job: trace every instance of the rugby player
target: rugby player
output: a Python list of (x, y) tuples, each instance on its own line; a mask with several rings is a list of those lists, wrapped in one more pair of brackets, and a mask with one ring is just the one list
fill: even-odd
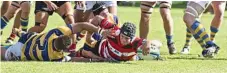
[[(13, 60), (32, 61), (69, 61), (70, 57), (68, 56), (64, 56), (63, 50), (68, 49), (72, 43), (72, 39), (69, 36), (74, 34), (83, 30), (87, 30), (89, 32), (95, 32), (104, 35), (108, 36), (110, 33), (110, 31), (108, 30), (103, 30), (89, 23), (85, 22), (81, 22), (79, 23), (75, 23), (70, 25), (70, 24), (66, 26), (63, 26), (53, 29), (46, 33), (40, 33), (38, 34), (34, 32), (27, 32), (29, 33), (18, 31), (18, 29), (14, 29), (14, 33), (18, 35), (20, 38), (17, 43), (9, 47), (7, 48), (9, 49), (1, 48), (1, 55), (3, 60), (9, 60), (9, 61)], [(78, 61), (78, 58), (74, 58), (76, 57), (70, 59), (73, 61)], [(88, 61), (88, 59), (85, 60)]]
[[(105, 3), (101, 2), (99, 3), (97, 3), (93, 6), (92, 11), (95, 17), (96, 16), (100, 16), (107, 19), (107, 21), (109, 21), (111, 23), (117, 25), (115, 26), (119, 26), (118, 23), (118, 17), (117, 16), (110, 13), (108, 11), (107, 6), (106, 8)], [(84, 44), (83, 48), (87, 48), (92, 44), (88, 43), (86, 43), (92, 41), (93, 40), (98, 40), (102, 39), (102, 36), (100, 34), (94, 33), (88, 33), (86, 36), (86, 41), (85, 39), (86, 42)], [(80, 36), (77, 36), (77, 39), (78, 41), (84, 36), (80, 34), (82, 33), (76, 33)], [(76, 51), (74, 50), (72, 50), (70, 54), (71, 56), (75, 55)], [(92, 18), (95, 19), (96, 19), (96, 17)]]
[[(210, 40), (213, 41), (214, 41), (215, 36), (217, 33), (218, 32), (223, 20), (225, 7), (226, 2), (224, 1), (212, 1), (212, 2), (211, 4), (214, 10), (214, 17), (211, 23), (210, 28), (210, 32), (211, 30), (210, 35)], [(193, 36), (191, 32), (190, 33), (189, 29), (187, 29), (186, 36), (186, 41), (184, 46), (181, 52), (181, 54), (188, 54), (190, 53), (190, 49), (192, 37)], [(205, 44), (203, 40), (199, 39), (199, 37), (196, 37), (194, 34), (195, 38), (202, 48), (205, 49)], [(217, 48), (219, 49), (218, 45)]]
[(47, 25), (48, 20), (49, 16), (53, 14), (55, 12), (59, 14), (65, 22), (66, 24), (70, 24), (74, 23), (73, 15), (72, 10), (71, 3), (67, 1), (36, 1), (35, 8), (35, 12), (34, 10), (35, 16), (35, 26), (34, 26), (28, 30), (31, 32), (37, 32), (39, 33), (43, 31)]
[[(165, 31), (166, 34), (167, 44), (169, 50), (169, 54), (175, 54), (177, 52), (176, 49), (175, 44), (174, 46), (173, 35), (173, 21), (170, 10), (171, 8), (171, 6), (172, 2), (165, 1), (161, 1), (159, 2), (160, 4), (160, 13), (162, 17)], [(153, 9), (158, 2), (156, 1), (141, 1), (140, 7), (141, 11), (140, 28), (139, 26), (140, 30), (139, 28), (140, 32), (140, 37), (146, 39), (147, 39), (147, 37), (149, 30), (149, 25), (150, 15), (151, 13), (152, 15)]]
[[(97, 15), (94, 19), (93, 17), (92, 24), (93, 24), (100, 27), (104, 29), (111, 29), (112, 34), (111, 35), (113, 36), (109, 36), (106, 38), (100, 39), (96, 39), (92, 41), (86, 41), (86, 44), (87, 42), (89, 46), (84, 47), (80, 50), (76, 54), (84, 57), (100, 59), (107, 59), (113, 61), (123, 61), (136, 60), (137, 51), (140, 47), (143, 51), (144, 56), (145, 55), (149, 53), (150, 41), (145, 40), (147, 39), (143, 39), (136, 37), (135, 38), (136, 28), (134, 24), (129, 22), (125, 22), (121, 28), (120, 28), (114, 24), (113, 24), (110, 22), (105, 18)], [(87, 33), (90, 34), (92, 33)]]
[(207, 6), (212, 2), (210, 1), (189, 1), (187, 5), (183, 19), (186, 24), (187, 27), (194, 37), (195, 38), (201, 39), (201, 40), (205, 42), (205, 49), (203, 49), (202, 53), (203, 57), (209, 58), (213, 58), (215, 55), (216, 54), (217, 54), (219, 49), (218, 49), (216, 44), (210, 39), (209, 35), (205, 30), (205, 29), (202, 25), (197, 19), (199, 19)]
[[(94, 15), (92, 9), (93, 6), (98, 3), (104, 3), (105, 6), (111, 14), (116, 15), (117, 13), (117, 2), (115, 1), (77, 1), (75, 6), (74, 9), (75, 9), (74, 14), (75, 22), (89, 22), (92, 17), (93, 19)], [(77, 37), (77, 41), (78, 41), (85, 36), (86, 32), (87, 31), (81, 31), (83, 32), (76, 34), (78, 35)]]
[[(70, 24), (74, 23), (73, 12), (73, 10), (70, 2), (68, 1), (36, 1), (35, 8), (35, 12), (34, 10), (35, 16), (35, 26), (31, 27), (29, 30), (29, 32), (36, 32), (40, 33), (46, 28), (49, 16), (53, 14), (55, 12), (62, 17), (62, 18), (65, 22), (66, 24)], [(75, 47), (76, 45), (76, 41), (75, 41), (76, 36), (74, 35), (70, 36), (72, 37), (74, 43), (69, 48), (73, 49), (77, 48)]]

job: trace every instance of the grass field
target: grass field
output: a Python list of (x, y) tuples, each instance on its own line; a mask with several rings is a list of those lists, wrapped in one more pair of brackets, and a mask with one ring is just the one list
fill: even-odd
[[(157, 39), (161, 41), (164, 45), (161, 49), (161, 55), (166, 59), (163, 61), (157, 61), (153, 60), (149, 61), (136, 61), (116, 63), (110, 63), (106, 62), (102, 63), (83, 63), (85, 62), (77, 63), (72, 63), (50, 62), (38, 62), (34, 61), (28, 62), (7, 62), (1, 61), (1, 72), (4, 73), (227, 73), (227, 33), (226, 35), (227, 27), (227, 11), (225, 11), (225, 15), (224, 19), (223, 24), (220, 29), (220, 31), (216, 37), (216, 43), (222, 48), (216, 58), (210, 59), (206, 59), (198, 57), (202, 50), (198, 44), (194, 39), (191, 47), (191, 53), (188, 55), (182, 55), (178, 54), (174, 55), (169, 55), (168, 50), (166, 44), (165, 33), (164, 31), (161, 17), (159, 13), (159, 9), (154, 9), (153, 13), (150, 20), (150, 29), (148, 39)], [(178, 9), (174, 8), (171, 9), (174, 22), (174, 39), (178, 52), (180, 52), (183, 46), (185, 41), (185, 37), (186, 27), (182, 19), (183, 15), (183, 9)], [(137, 7), (118, 7), (118, 15), (121, 23), (128, 21), (132, 22), (137, 24), (137, 37), (139, 33), (139, 26), (138, 28), (140, 17), (140, 9)], [(55, 14), (50, 17), (46, 31), (58, 26), (65, 25), (63, 21), (59, 15)], [(214, 15), (207, 14), (202, 15), (201, 23), (208, 29), (205, 31), (209, 31), (209, 26), (212, 19)], [(8, 36), (11, 31), (13, 20), (11, 20), (9, 24), (3, 31), (3, 36), (1, 36), (1, 42), (3, 43)], [(29, 27), (34, 26), (34, 4), (33, 4), (30, 16), (29, 23)], [(81, 41), (78, 45), (78, 47), (81, 47), (82, 43)]]

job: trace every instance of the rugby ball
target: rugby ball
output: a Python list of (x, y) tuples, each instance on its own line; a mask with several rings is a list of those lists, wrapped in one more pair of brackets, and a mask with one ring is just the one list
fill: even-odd
[(162, 45), (162, 43), (158, 40), (152, 40), (151, 42), (150, 53), (148, 55), (144, 55), (143, 56), (142, 51), (140, 48), (137, 52), (138, 58), (141, 60), (152, 60), (156, 59), (160, 57), (160, 49)]

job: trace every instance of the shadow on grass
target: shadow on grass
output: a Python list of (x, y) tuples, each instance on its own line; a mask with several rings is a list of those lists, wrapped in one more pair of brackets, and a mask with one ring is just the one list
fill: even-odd
[(227, 62), (227, 58), (209, 58), (195, 57), (167, 57), (167, 59), (179, 59), (192, 60), (226, 60)]
[[(110, 61), (108, 62), (59, 62), (60, 63), (89, 63), (87, 64), (92, 63), (104, 63), (117, 64), (136, 64), (134, 62), (128, 61)], [(57, 62), (59, 61), (9, 61), (1, 60), (1, 62), (9, 62), (22, 63), (22, 62), (25, 63), (38, 62), (48, 63), (48, 62), (52, 63), (50, 62), (55, 63), (59, 63)]]

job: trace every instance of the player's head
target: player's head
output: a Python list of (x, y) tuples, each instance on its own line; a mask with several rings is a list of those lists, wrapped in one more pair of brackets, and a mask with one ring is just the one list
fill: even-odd
[(57, 38), (54, 40), (54, 45), (56, 50), (59, 51), (68, 49), (69, 47), (72, 43), (72, 39), (68, 36), (61, 36)]
[(103, 17), (107, 16), (108, 12), (109, 14), (107, 7), (106, 8), (105, 3), (101, 2), (100, 3), (96, 3), (92, 8), (92, 9), (94, 16), (98, 15), (105, 16)]
[(130, 43), (131, 41), (135, 36), (136, 31), (136, 27), (133, 23), (127, 22), (125, 22), (122, 26), (120, 30), (121, 34), (120, 32), (120, 39), (122, 44), (124, 45), (125, 44), (126, 45)]

